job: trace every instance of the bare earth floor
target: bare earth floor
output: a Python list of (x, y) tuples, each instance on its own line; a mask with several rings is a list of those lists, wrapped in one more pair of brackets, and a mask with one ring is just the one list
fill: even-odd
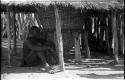
[[(2, 70), (1, 76), (1, 80), (124, 80), (124, 58), (120, 58), (119, 60), (119, 64), (115, 65), (109, 64), (110, 61), (112, 61), (111, 59), (107, 57), (99, 58), (94, 58), (86, 60), (83, 57), (82, 60), (81, 64), (79, 64), (75, 63), (74, 59), (70, 59), (70, 58), (65, 60), (66, 64), (65, 65), (65, 71), (54, 73), (56, 74), (50, 74), (46, 72), (40, 70), (39, 67), (7, 67), (7, 59), (3, 56), (7, 56), (7, 51), (4, 49), (3, 48), (2, 55), (3, 53), (2, 58), (2, 67), (1, 72)], [(15, 63), (18, 64), (18, 61)]]

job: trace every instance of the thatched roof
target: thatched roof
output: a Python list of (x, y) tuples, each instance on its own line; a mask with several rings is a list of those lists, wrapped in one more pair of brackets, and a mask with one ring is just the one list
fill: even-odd
[(30, 9), (32, 13), (33, 9), (35, 12), (35, 7), (34, 9), (33, 5), (41, 6), (41, 5), (46, 7), (47, 6), (53, 5), (57, 4), (66, 7), (64, 6), (69, 6), (69, 5), (74, 7), (74, 8), (89, 9), (100, 9), (98, 10), (103, 9), (103, 10), (118, 9), (123, 9), (124, 7), (121, 3), (116, 0), (1, 0), (1, 2), (2, 6), (0, 7), (5, 8), (7, 6), (11, 6), (16, 7), (14, 8), (18, 10), (19, 8), (25, 11), (30, 11)]
[[(108, 12), (109, 14), (110, 10), (112, 10), (114, 9), (119, 11), (124, 9), (124, 6), (120, 3), (116, 1), (118, 0), (1, 0), (2, 7), (3, 11), (6, 11), (6, 7), (8, 6), (17, 12), (37, 12), (40, 20), (40, 23), (47, 29), (55, 29), (56, 22), (55, 19), (54, 6), (52, 5), (58, 5), (59, 11), (59, 13), (61, 17), (63, 29), (70, 29), (77, 30), (75, 29), (81, 30), (83, 30), (82, 29), (84, 22), (85, 15), (91, 15), (91, 14), (95, 16), (96, 15), (100, 14), (100, 12), (104, 14)], [(81, 12), (82, 10), (82, 14)]]

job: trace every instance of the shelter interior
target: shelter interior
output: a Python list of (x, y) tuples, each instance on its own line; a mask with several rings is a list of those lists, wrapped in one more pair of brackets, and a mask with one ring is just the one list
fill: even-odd
[[(113, 17), (115, 14), (117, 30), (118, 38), (117, 38), (119, 43), (118, 46), (119, 49), (118, 52), (124, 53), (123, 50), (124, 34), (124, 24), (123, 17), (124, 11), (122, 10), (116, 10), (112, 9), (108, 10), (102, 9), (93, 9), (95, 8), (90, 9), (84, 8), (85, 9), (78, 8), (74, 8), (74, 7), (70, 5), (66, 5), (60, 4), (61, 5), (56, 5), (58, 9), (59, 16), (61, 24), (62, 39), (63, 41), (64, 59), (66, 55), (80, 51), (81, 55), (87, 58), (88, 57), (90, 57), (92, 55), (96, 55), (96, 53), (91, 53), (94, 51), (98, 52), (99, 51), (103, 53), (104, 54), (112, 56), (113, 54), (113, 44), (114, 34), (112, 30), (114, 30), (113, 26), (114, 22), (113, 23), (114, 17)], [(56, 30), (56, 18), (54, 9), (54, 5), (50, 4), (52, 5), (47, 6), (47, 7), (43, 5), (39, 6), (40, 5), (28, 5), (24, 6), (22, 5), (10, 6), (2, 5), (1, 19), (2, 23), (2, 38), (4, 39), (9, 37), (7, 36), (10, 36), (11, 44), (12, 42), (13, 46), (11, 46), (15, 52), (14, 53), (14, 54), (18, 53), (17, 47), (18, 49), (18, 42), (21, 41), (21, 43), (19, 45), (22, 45), (27, 36), (29, 28), (32, 26), (37, 26), (41, 29), (43, 37), (47, 40), (49, 40), (53, 42), (56, 46), (57, 53), (58, 51), (58, 46), (56, 36), (57, 35)], [(8, 22), (7, 17), (8, 19), (8, 12), (9, 14), (9, 21), (10, 31), (10, 35), (7, 34), (7, 26)], [(76, 47), (80, 47), (78, 48), (76, 50)], [(78, 56), (75, 57), (78, 58)], [(12, 51), (11, 52), (13, 55)], [(77, 43), (78, 41), (78, 45)]]

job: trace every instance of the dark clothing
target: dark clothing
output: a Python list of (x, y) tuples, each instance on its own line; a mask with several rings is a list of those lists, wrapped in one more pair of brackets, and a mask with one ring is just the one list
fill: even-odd
[[(55, 53), (54, 55), (55, 52), (47, 49), (39, 51), (34, 51), (27, 46), (26, 42), (28, 41), (32, 46), (36, 46), (40, 40), (39, 41), (35, 41), (30, 39), (31, 40), (27, 39), (28, 40), (24, 42), (23, 47), (23, 66), (34, 66), (41, 65), (45, 66), (46, 61), (49, 65), (54, 65), (59, 63), (58, 60), (59, 62), (58, 57)], [(45, 44), (46, 43), (42, 44), (44, 48)]]
[(31, 50), (25, 43), (24, 41), (23, 48), (23, 66), (34, 66), (42, 64), (42, 62), (39, 56), (36, 54), (37, 52)]

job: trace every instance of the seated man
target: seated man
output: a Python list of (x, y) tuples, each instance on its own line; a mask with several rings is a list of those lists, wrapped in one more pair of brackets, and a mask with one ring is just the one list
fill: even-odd
[[(24, 40), (23, 49), (23, 59), (22, 66), (34, 66), (41, 65), (42, 64), (46, 69), (47, 70), (49, 66), (50, 65), (52, 64), (48, 64), (48, 62), (46, 61), (48, 61), (47, 57), (50, 56), (51, 58), (50, 54), (53, 55), (50, 53), (53, 53), (53, 49), (51, 48), (47, 45), (46, 45), (47, 43), (40, 39), (40, 31), (38, 27), (34, 26), (29, 30), (29, 32), (28, 36), (26, 40), (25, 42)], [(54, 59), (55, 58), (59, 58), (57, 57), (59, 56), (52, 58)], [(42, 44), (43, 42), (46, 43), (46, 44)], [(40, 42), (41, 40), (42, 42)]]

